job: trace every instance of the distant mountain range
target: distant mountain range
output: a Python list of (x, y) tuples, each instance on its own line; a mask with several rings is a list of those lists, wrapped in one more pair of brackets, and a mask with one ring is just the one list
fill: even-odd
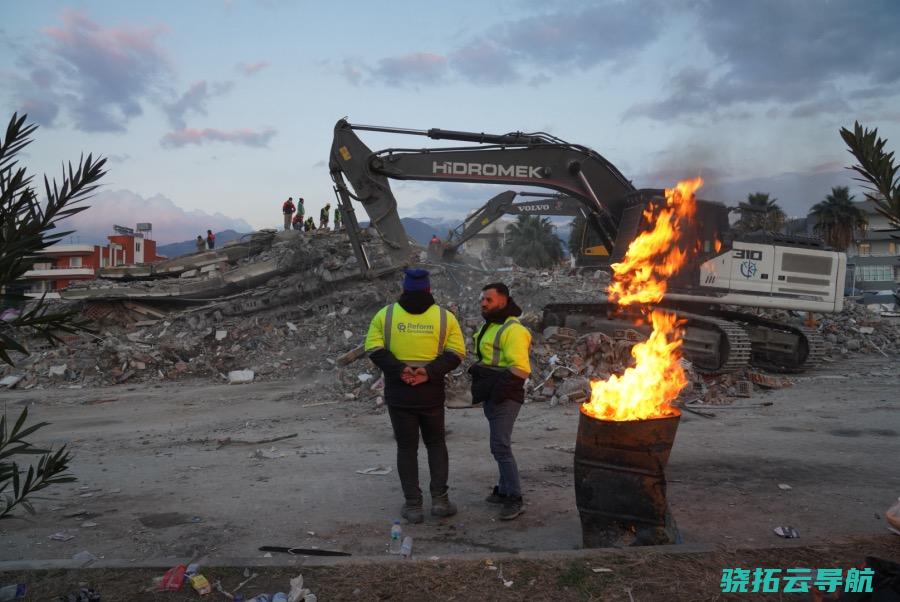
[[(402, 218), (401, 221), (408, 236), (423, 246), (427, 246), (433, 234), (437, 234), (442, 240), (446, 239), (448, 231), (456, 227), (459, 223), (441, 219), (421, 218)], [(158, 246), (156, 253), (171, 258), (196, 252), (195, 239), (189, 240)], [(216, 245), (220, 246), (230, 241), (235, 240), (245, 235), (234, 230), (229, 229), (215, 233)], [(569, 235), (569, 229), (567, 225), (558, 225), (556, 234), (562, 239), (564, 243), (568, 241)], [(361, 222), (361, 227), (366, 227), (369, 222)]]
[[(157, 254), (172, 258), (196, 252), (196, 238), (190, 240), (162, 245), (157, 247)], [(215, 233), (216, 239), (216, 246), (218, 247), (230, 241), (240, 238), (243, 234), (230, 229)]]

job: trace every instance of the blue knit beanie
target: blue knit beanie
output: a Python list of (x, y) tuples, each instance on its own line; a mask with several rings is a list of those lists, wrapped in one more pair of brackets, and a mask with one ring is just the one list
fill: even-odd
[(403, 291), (430, 291), (429, 271), (423, 269), (406, 269), (403, 285)]

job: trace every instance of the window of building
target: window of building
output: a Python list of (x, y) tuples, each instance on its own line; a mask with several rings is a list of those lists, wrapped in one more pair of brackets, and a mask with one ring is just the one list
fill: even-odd
[(871, 243), (858, 243), (858, 249), (859, 255), (863, 256), (871, 254)]
[(53, 266), (51, 262), (40, 262), (34, 264), (33, 267), (34, 270), (47, 270), (52, 269)]
[(891, 255), (895, 255), (897, 254), (897, 250), (896, 243), (892, 241), (889, 241), (888, 246), (888, 254)]
[(136, 252), (140, 252), (141, 250), (141, 243), (137, 242), (135, 244), (135, 248)]
[(863, 266), (857, 266), (856, 271), (856, 277), (857, 281), (874, 282), (889, 281), (893, 281), (893, 267), (889, 265), (867, 265)]
[(107, 267), (108, 261), (107, 257), (101, 257), (100, 262), (100, 267), (103, 268)]
[(72, 268), (78, 268), (82, 267), (82, 258), (79, 256), (69, 257), (69, 267)]

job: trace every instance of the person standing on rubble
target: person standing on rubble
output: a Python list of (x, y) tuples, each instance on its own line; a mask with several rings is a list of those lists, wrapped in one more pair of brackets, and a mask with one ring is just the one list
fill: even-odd
[(303, 197), (298, 197), (296, 208), (296, 216), (299, 216), (299, 223), (301, 227), (296, 229), (301, 230), (305, 223), (305, 203)]
[(206, 243), (200, 234), (198, 235), (195, 243), (197, 252), (200, 253), (204, 252), (206, 249)]
[(482, 316), (486, 321), (475, 334), (474, 341), (478, 361), (468, 369), (472, 379), (471, 391), (474, 404), (483, 404), (483, 412), (489, 423), (490, 450), (498, 465), (499, 480), (485, 501), (501, 506), (499, 516), (500, 520), (511, 520), (523, 513), (523, 502), (518, 467), (511, 448), (511, 435), (515, 421), (524, 402), (524, 384), (531, 372), (529, 356), (531, 332), (517, 320), (522, 311), (512, 298), (507, 285), (497, 282), (486, 285), (482, 290), (480, 301)]
[(397, 445), (397, 466), (405, 501), (400, 514), (411, 523), (420, 523), (424, 520), (423, 497), (418, 478), (418, 449), (420, 432), (426, 447), (430, 474), (431, 514), (440, 518), (455, 515), (458, 509), (449, 499), (448, 485), (449, 461), (445, 437), (445, 375), (457, 367), (465, 356), (465, 342), (458, 322), (453, 314), (436, 304), (431, 293), (428, 270), (407, 269), (403, 283), (403, 291), (397, 302), (380, 309), (371, 321), (365, 343), (365, 349), (371, 361), (383, 371), (385, 399)]
[(215, 234), (208, 228), (206, 239), (208, 249), (213, 250), (215, 247)]
[(311, 216), (306, 219), (306, 220), (304, 224), (304, 229), (306, 232), (310, 232), (314, 230), (315, 228), (314, 220), (312, 216)]
[(334, 212), (334, 231), (338, 231), (342, 229), (342, 215), (340, 207), (335, 207)]
[(327, 203), (320, 211), (320, 229), (327, 229), (329, 222), (329, 216), (331, 208), (330, 203)]
[(284, 230), (286, 231), (290, 230), (291, 226), (292, 216), (295, 212), (295, 207), (291, 196), (282, 204), (282, 210), (284, 221)]

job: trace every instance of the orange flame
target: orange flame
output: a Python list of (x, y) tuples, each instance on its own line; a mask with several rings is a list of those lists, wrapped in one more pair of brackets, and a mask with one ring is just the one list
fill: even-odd
[[(670, 404), (688, 383), (679, 359), (682, 335), (675, 315), (655, 309), (649, 315), (653, 330), (647, 340), (637, 344), (630, 350), (636, 365), (626, 369), (622, 375), (614, 375), (605, 381), (591, 382), (591, 400), (582, 405), (582, 411), (597, 419), (620, 421), (645, 419), (679, 415), (679, 410)], [(680, 245), (684, 225), (694, 217), (696, 209), (694, 193), (703, 184), (700, 177), (678, 183), (675, 188), (665, 190), (666, 205), (662, 207), (651, 206), (643, 213), (651, 228), (643, 232), (630, 244), (623, 261), (612, 265), (613, 277), (608, 290), (609, 298), (621, 305), (656, 303), (664, 297), (667, 280), (683, 266), (688, 254)]]

